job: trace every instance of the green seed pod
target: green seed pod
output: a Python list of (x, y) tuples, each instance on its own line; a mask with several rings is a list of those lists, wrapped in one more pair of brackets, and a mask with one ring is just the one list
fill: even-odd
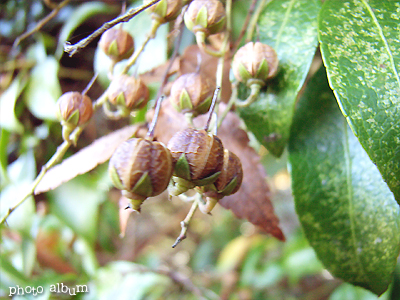
[(262, 87), (265, 83), (265, 81), (275, 76), (278, 69), (278, 59), (275, 50), (271, 47), (260, 42), (249, 42), (238, 50), (234, 56), (232, 63), (232, 69), (236, 79), (244, 83), (249, 86), (255, 82), (258, 82)]
[(241, 163), (239, 158), (233, 153), (225, 148), (224, 152), (223, 165), (221, 173), (214, 183), (208, 185), (200, 188), (200, 190), (206, 198), (206, 203), (204, 206), (200, 206), (200, 209), (205, 213), (209, 213), (220, 199), (226, 196), (236, 193), (240, 187), (242, 182), (243, 176), (243, 171)]
[(104, 32), (101, 37), (99, 42), (99, 46), (107, 56), (109, 56), (113, 61), (117, 62), (130, 57), (134, 51), (134, 41), (131, 35), (120, 27), (118, 28), (112, 28)]
[(171, 195), (178, 195), (196, 186), (201, 186), (209, 184), (215, 181), (221, 173), (223, 162), (223, 146), (221, 140), (216, 136), (208, 133), (204, 130), (200, 130), (189, 128), (175, 134), (169, 141), (168, 146), (171, 152), (172, 158), (175, 166), (173, 180), (174, 186), (171, 186), (169, 190)]
[(140, 207), (142, 203), (146, 198), (159, 195), (167, 188), (173, 172), (173, 164), (170, 151), (161, 143), (141, 138), (132, 138), (119, 146), (111, 157), (109, 164), (109, 173), (113, 183), (117, 188), (121, 189), (123, 194), (130, 200), (132, 209), (140, 212)]
[(171, 88), (170, 100), (175, 109), (180, 112), (191, 113), (194, 117), (200, 114), (206, 113), (210, 108), (215, 87), (214, 81), (198, 73), (189, 73), (180, 76), (173, 84)]
[[(161, 0), (156, 4), (148, 8), (148, 11), (152, 13), (151, 14), (152, 18), (156, 20), (161, 24), (172, 21), (178, 16), (182, 9), (183, 5), (183, 1), (181, 0)], [(144, 4), (147, 4), (151, 2), (151, 0), (144, 0)]]
[(189, 5), (187, 10), (184, 15), (184, 21), (187, 28), (194, 33), (202, 32), (206, 36), (221, 32), (225, 28), (226, 18), (226, 13), (223, 5), (220, 1), (216, 0), (193, 0)]
[(147, 87), (141, 79), (136, 79), (135, 77), (126, 75), (120, 75), (112, 80), (108, 89), (107, 94), (109, 102), (116, 106), (120, 110), (122, 115), (127, 115), (133, 110), (137, 110), (142, 108), (146, 106), (149, 98), (149, 91)]

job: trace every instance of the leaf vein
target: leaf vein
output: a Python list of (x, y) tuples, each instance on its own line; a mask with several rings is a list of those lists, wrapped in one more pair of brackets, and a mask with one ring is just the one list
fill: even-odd
[(394, 62), (393, 55), (392, 51), (391, 51), (387, 40), (383, 33), (382, 28), (373, 11), (372, 10), (371, 6), (365, 1), (367, 0), (361, 0), (362, 2), (365, 6), (372, 18), (378, 29), (380, 37), (381, 37), (389, 56), (390, 63), (394, 73), (399, 86), (400, 88), (400, 78)]

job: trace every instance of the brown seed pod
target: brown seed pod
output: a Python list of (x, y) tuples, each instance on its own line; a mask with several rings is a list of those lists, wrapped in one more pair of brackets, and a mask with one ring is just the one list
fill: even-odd
[(70, 126), (75, 127), (83, 124), (87, 122), (91, 117), (93, 113), (92, 102), (89, 97), (78, 92), (67, 92), (62, 95), (58, 100), (57, 104), (58, 108), (58, 115), (62, 123)]
[(104, 32), (101, 37), (99, 42), (99, 46), (103, 51), (107, 55), (116, 62), (120, 61), (127, 58), (131, 56), (134, 50), (134, 41), (131, 35), (120, 27), (118, 28), (112, 28)]
[(140, 207), (143, 201), (148, 197), (156, 196), (163, 192), (167, 187), (171, 178), (173, 170), (173, 165), (171, 153), (162, 143), (141, 138), (132, 138), (119, 146), (111, 157), (109, 164), (109, 173), (113, 183), (116, 187), (122, 190), (124, 195), (131, 200), (131, 208), (140, 212)]
[(89, 97), (78, 92), (66, 92), (58, 99), (57, 104), (58, 109), (57, 114), (62, 126), (62, 136), (65, 141), (71, 142), (70, 137), (71, 132), (78, 126), (82, 125), (89, 121), (93, 114), (92, 100)]
[[(148, 11), (152, 13), (151, 14), (152, 18), (156, 20), (161, 24), (172, 21), (179, 15), (183, 6), (183, 1), (181, 0), (162, 0), (148, 8)], [(144, 4), (147, 4), (151, 2), (151, 0), (144, 0)]]
[(214, 82), (210, 78), (206, 77), (199, 73), (189, 73), (180, 76), (173, 84), (171, 88), (170, 100), (175, 109), (181, 112), (187, 113), (191, 113), (195, 116), (206, 113), (210, 108), (215, 87)]
[(223, 166), (221, 170), (221, 173), (215, 182), (206, 186), (202, 187), (200, 190), (206, 198), (206, 203), (204, 206), (200, 206), (200, 209), (205, 213), (209, 213), (220, 199), (226, 196), (236, 193), (240, 187), (242, 182), (243, 176), (243, 171), (241, 163), (239, 158), (232, 152), (226, 149), (224, 151)]
[(262, 85), (264, 85), (265, 81), (275, 76), (278, 69), (278, 58), (274, 49), (268, 45), (258, 42), (250, 42), (239, 48), (234, 57), (232, 63), (232, 70), (237, 80), (246, 83), (249, 87), (253, 82), (258, 81)]
[(175, 134), (170, 140), (167, 147), (170, 149), (174, 164), (174, 175), (173, 179), (175, 183), (174, 187), (169, 190), (172, 195), (178, 195), (193, 187), (206, 185), (215, 181), (218, 177), (221, 171), (223, 163), (223, 146), (221, 140), (216, 136), (208, 133), (204, 130), (200, 130), (189, 128)]
[(184, 15), (184, 21), (187, 28), (196, 34), (199, 32), (203, 32), (206, 36), (214, 34), (220, 32), (225, 28), (226, 18), (226, 13), (223, 5), (220, 1), (216, 0), (193, 0), (189, 5), (187, 10)]
[(124, 75), (120, 75), (112, 80), (108, 89), (107, 94), (109, 102), (116, 106), (123, 112), (123, 115), (129, 114), (130, 111), (140, 109), (146, 106), (149, 98), (149, 91), (147, 87), (140, 78), (138, 79), (132, 76)]

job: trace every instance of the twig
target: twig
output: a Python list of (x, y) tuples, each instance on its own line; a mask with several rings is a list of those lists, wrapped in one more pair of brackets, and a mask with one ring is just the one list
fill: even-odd
[(217, 86), (214, 92), (212, 100), (212, 103), (209, 110), (209, 114), (208, 119), (205, 126), (204, 130), (207, 131), (208, 131), (210, 125), (214, 110), (215, 107), (217, 102), (219, 92), (221, 88), (219, 87), (221, 86)]
[[(171, 69), (176, 57), (178, 53), (180, 43), (181, 43), (184, 27), (184, 25), (183, 18), (181, 18), (179, 26), (179, 33), (177, 38), (175, 42), (175, 45), (174, 50), (170, 58), (170, 61), (163, 75), (163, 79), (160, 87), (157, 93), (156, 98), (156, 99), (160, 98), (164, 88), (167, 83), (168, 79), (168, 75)], [(184, 13), (184, 11), (181, 12)]]
[(65, 0), (56, 6), (54, 8), (47, 16), (40, 21), (39, 21), (35, 27), (16, 38), (13, 44), (12, 51), (13, 53), (19, 44), (20, 42), (39, 30), (48, 22), (57, 15), (61, 8), (62, 8), (68, 4), (71, 0)]
[(162, 101), (164, 100), (164, 96), (162, 96), (158, 98), (156, 104), (155, 113), (152, 121), (149, 127), (149, 129), (146, 136), (146, 139), (153, 140), (154, 136), (154, 132), (155, 128), (157, 122), (160, 109)]
[[(76, 143), (80, 135), (84, 129), (86, 127), (87, 123), (78, 127), (71, 133), (69, 141), (64, 140), (64, 142), (58, 147), (56, 151), (50, 159), (42, 168), (38, 175), (32, 183), (30, 188), (24, 195), (13, 207), (9, 208), (6, 214), (2, 217), (0, 221), (0, 225), (6, 222), (6, 220), (14, 210), (24, 203), (26, 199), (33, 194), (36, 188), (48, 170), (59, 162), (65, 154), (71, 145)], [(107, 99), (105, 92), (103, 95), (98, 98), (98, 100), (93, 103), (93, 110), (96, 111)]]
[(252, 0), (252, 2), (249, 8), (249, 10), (247, 14), (240, 33), (233, 47), (232, 48), (232, 53), (235, 53), (241, 41), (245, 34), (249, 24), (251, 17), (253, 14), (258, 0)]
[(81, 49), (86, 47), (88, 44), (107, 30), (120, 23), (128, 21), (134, 17), (138, 14), (155, 4), (161, 0), (154, 0), (144, 5), (137, 9), (131, 9), (123, 15), (103, 24), (101, 27), (84, 39), (75, 44), (71, 45), (70, 43), (66, 42), (64, 45), (64, 51), (68, 53), (70, 57), (71, 57)]
[(193, 203), (186, 217), (181, 223), (181, 228), (182, 228), (179, 236), (176, 240), (174, 244), (173, 243), (172, 248), (174, 248), (182, 241), (186, 238), (186, 234), (189, 226), (190, 221), (198, 207), (198, 202), (196, 198)]
[(152, 25), (152, 27), (144, 42), (142, 44), (140, 48), (136, 51), (133, 54), (128, 60), (128, 61), (123, 70), (122, 73), (125, 74), (129, 71), (130, 67), (135, 63), (139, 56), (143, 51), (145, 47), (151, 39), (155, 37), (156, 32), (160, 25), (159, 21), (153, 20)]

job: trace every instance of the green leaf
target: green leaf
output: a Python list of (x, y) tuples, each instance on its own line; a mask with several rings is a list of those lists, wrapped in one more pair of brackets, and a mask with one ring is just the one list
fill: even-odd
[(322, 67), (310, 81), (300, 103), (293, 122), (289, 147), (292, 170), (292, 185), (295, 198), (296, 210), (308, 240), (327, 269), (334, 275), (348, 282), (365, 288), (379, 295), (385, 291), (391, 281), (400, 248), (400, 209), (378, 170), (359, 143), (341, 113), (327, 82), (325, 71)]
[(23, 133), (24, 129), (23, 125), (20, 123), (15, 114), (15, 107), (17, 100), (26, 84), (27, 80), (26, 76), (26, 72), (21, 72), (13, 81), (9, 87), (0, 97), (0, 126), (5, 129), (9, 131), (14, 132), (21, 134)]
[(353, 286), (345, 283), (341, 285), (330, 295), (329, 300), (344, 300), (342, 299), (351, 300), (388, 300), (390, 295), (386, 292), (380, 297), (379, 298), (375, 295), (370, 292), (358, 287)]
[(10, 182), (10, 180), (8, 177), (7, 171), (8, 159), (8, 150), (7, 152), (8, 145), (10, 138), (10, 132), (6, 130), (2, 127), (0, 130), (0, 190)]
[(253, 132), (257, 139), (274, 155), (280, 157), (288, 140), (297, 94), (301, 88), (306, 77), (318, 43), (317, 38), (317, 17), (321, 5), (320, 0), (274, 0), (269, 3), (261, 14), (259, 21), (259, 36), (260, 42), (265, 43), (273, 47), (277, 53), (279, 60), (279, 69), (277, 77), (273, 81), (267, 82), (267, 88), (262, 90), (258, 100), (248, 107), (244, 108), (239, 111), (249, 130)]
[(59, 63), (54, 58), (50, 56), (41, 61), (33, 68), (24, 96), (28, 107), (34, 116), (40, 119), (53, 120), (53, 121), (57, 120), (56, 113), (56, 103), (61, 94), (61, 89), (58, 76)]
[[(6, 214), (8, 210), (19, 202), (29, 189), (36, 174), (36, 167), (34, 155), (32, 150), (30, 150), (21, 155), (18, 159), (8, 166), (7, 171), (10, 182), (1, 190), (0, 197), (0, 214), (2, 218)], [(29, 236), (30, 234), (31, 226), (34, 218), (35, 206), (33, 197), (29, 197), (7, 218), (7, 222), (10, 228), (18, 230)]]
[(323, 59), (327, 69), (329, 81), (344, 115), (355, 134), (373, 162), (377, 165), (384, 179), (394, 194), (400, 204), (400, 124), (399, 120), (400, 112), (400, 80), (399, 76), (400, 66), (400, 38), (398, 26), (400, 18), (400, 1), (359, 0), (337, 1), (326, 1), (320, 13), (319, 25), (320, 29), (319, 34)]
[(52, 212), (63, 221), (78, 234), (91, 244), (95, 241), (97, 232), (98, 216), (99, 206), (105, 199), (104, 191), (98, 188), (95, 180), (90, 180), (89, 176), (85, 174), (77, 177), (54, 190), (50, 192), (50, 207)]
[(113, 6), (110, 6), (104, 3), (95, 1), (91, 1), (86, 3), (85, 3), (74, 9), (73, 13), (69, 16), (68, 20), (64, 24), (60, 32), (59, 37), (57, 48), (55, 53), (55, 57), (59, 60), (63, 54), (64, 50), (64, 43), (67, 42), (73, 32), (77, 28), (87, 20), (91, 17), (100, 14), (110, 14), (117, 13)]

